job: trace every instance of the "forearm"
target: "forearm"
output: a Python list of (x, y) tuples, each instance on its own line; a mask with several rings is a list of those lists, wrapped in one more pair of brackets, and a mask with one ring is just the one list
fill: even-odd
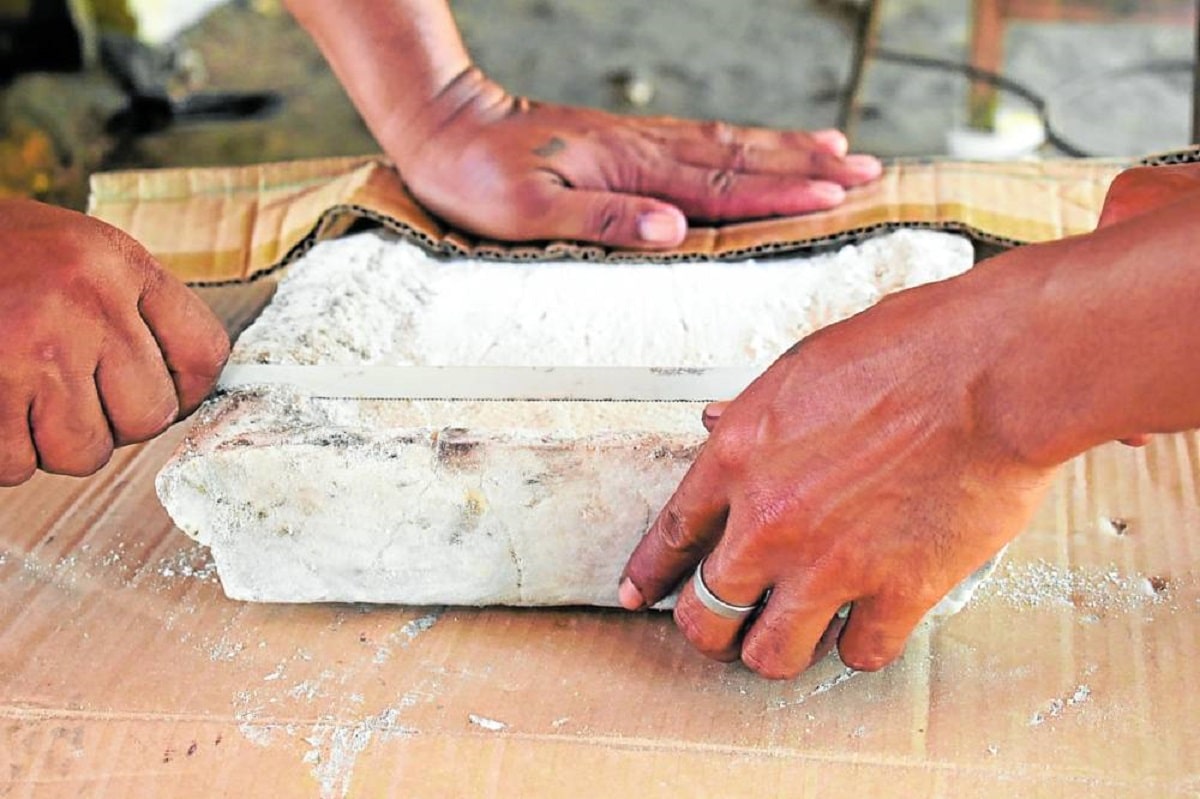
[(1004, 435), (1026, 458), (1045, 463), (1059, 462), (1103, 442), (1144, 433), (1173, 432), (1200, 426), (1200, 224), (1200, 198), (1190, 197), (1125, 223), (1110, 226), (1088, 235), (1014, 251), (981, 265), (963, 281), (984, 296), (993, 321), (991, 366), (979, 394), (985, 406), (984, 415), (997, 422)]
[[(405, 143), (417, 141), (430, 133), (422, 128), (439, 123), (428, 111), (448, 93), (453, 94), (457, 82), (472, 80), (472, 64), (446, 0), (285, 0), (289, 10), (314, 39), (382, 147), (392, 156), (403, 155)], [(452, 102), (441, 104), (449, 106), (443, 113), (453, 113)]]

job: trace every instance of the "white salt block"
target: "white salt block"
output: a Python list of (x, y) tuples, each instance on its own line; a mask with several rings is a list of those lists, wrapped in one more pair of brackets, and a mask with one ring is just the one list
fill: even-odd
[[(700, 402), (383, 400), (315, 399), (280, 385), (218, 395), (202, 408), (190, 434), (156, 480), (160, 499), (181, 530), (211, 548), (224, 591), (234, 599), (277, 602), (343, 601), (417, 604), (616, 605), (618, 576), (628, 555), (681, 479), (704, 439)], [(319, 245), (294, 266), (269, 306), (239, 340), (230, 362), (354, 366), (767, 366), (800, 338), (876, 303), (887, 293), (960, 273), (972, 266), (972, 246), (964, 238), (927, 231), (901, 231), (820, 256), (733, 263), (622, 264), (445, 262), (384, 233), (366, 233)]]

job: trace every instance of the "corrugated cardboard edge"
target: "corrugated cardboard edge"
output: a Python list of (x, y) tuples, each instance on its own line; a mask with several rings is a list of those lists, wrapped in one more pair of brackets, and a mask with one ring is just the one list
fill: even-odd
[(568, 241), (516, 244), (480, 239), (448, 226), (420, 207), (389, 163), (378, 157), (333, 158), (222, 168), (125, 171), (92, 176), (89, 212), (137, 237), (174, 275), (196, 286), (247, 282), (288, 265), (319, 241), (338, 236), (364, 221), (378, 223), (440, 255), (502, 260), (572, 259), (614, 261), (728, 260), (807, 251), (858, 241), (873, 234), (902, 227), (925, 227), (961, 233), (981, 242), (1003, 246), (1049, 240), (1092, 230), (1111, 179), (1128, 166), (1200, 161), (1200, 149), (1192, 148), (1140, 159), (1087, 159), (993, 163), (940, 160), (898, 160), (888, 165), (880, 181), (851, 191), (845, 204), (828, 212), (691, 229), (682, 246), (669, 252), (616, 250)]

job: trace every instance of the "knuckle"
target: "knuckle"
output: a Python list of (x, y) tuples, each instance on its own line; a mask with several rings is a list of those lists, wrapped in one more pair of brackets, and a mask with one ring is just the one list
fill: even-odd
[(707, 175), (708, 187), (718, 200), (722, 200), (732, 193), (736, 187), (737, 183), (737, 173), (733, 168), (713, 169)]
[(155, 355), (165, 373), (169, 373), (175, 388), (170, 388), (171, 393), (184, 386), (201, 385), (205, 394), (216, 381), (228, 359), (231, 351), (231, 343), (226, 331), (206, 307), (201, 306), (197, 311), (200, 315), (199, 324), (188, 326), (200, 331), (188, 340), (180, 341), (173, 339)]
[(90, 475), (104, 466), (110, 460), (113, 450), (113, 441), (106, 426), (97, 425), (84, 429), (78, 429), (66, 434), (54, 436), (41, 436), (38, 440), (38, 445), (42, 469), (51, 473), (72, 476), (83, 476)]
[(36, 361), (41, 364), (47, 366), (62, 366), (67, 360), (67, 356), (64, 348), (57, 341), (45, 341), (35, 345), (33, 354)]
[(751, 165), (755, 151), (753, 145), (743, 142), (733, 141), (728, 148), (728, 168), (735, 172), (746, 171)]
[(558, 181), (549, 183), (543, 180), (527, 180), (519, 182), (502, 195), (504, 202), (496, 204), (486, 210), (480, 207), (477, 213), (484, 218), (479, 219), (475, 224), (488, 225), (500, 230), (516, 223), (520, 217), (538, 219), (552, 216), (561, 199), (561, 191), (566, 185), (560, 178)]
[(838, 173), (845, 164), (845, 159), (840, 156), (826, 152), (809, 150), (804, 153), (805, 165), (804, 171), (808, 174), (814, 176), (824, 176)]
[(220, 366), (227, 360), (231, 349), (231, 340), (225, 328), (217, 318), (209, 310), (208, 314), (212, 325), (211, 330), (204, 338), (204, 344), (207, 354), (210, 363)]
[(737, 129), (729, 123), (722, 121), (711, 121), (703, 124), (702, 129), (705, 135), (712, 140), (722, 144), (727, 144), (734, 141), (736, 137)]
[(14, 367), (24, 373), (26, 379), (37, 380), (44, 376), (78, 371), (72, 368), (80, 358), (79, 351), (86, 345), (63, 332), (67, 317), (65, 310), (57, 306), (57, 301), (45, 301), (33, 300), (26, 309), (15, 309), (14, 318), (6, 319), (0, 333), (5, 341), (15, 345), (15, 364), (10, 356), (4, 365), (7, 370)]
[(738, 185), (737, 173), (731, 169), (718, 169), (705, 170), (700, 184), (696, 190), (696, 197), (691, 210), (698, 218), (719, 219), (726, 215)]
[(657, 527), (659, 540), (664, 548), (673, 553), (684, 555), (691, 554), (697, 551), (698, 545), (696, 537), (691, 529), (688, 517), (673, 498), (663, 509), (659, 517)]
[(737, 429), (732, 427), (728, 423), (713, 433), (705, 443), (703, 450), (705, 456), (714, 460), (718, 468), (724, 472), (740, 470), (745, 462), (747, 453), (746, 441)]
[(179, 412), (178, 398), (172, 393), (164, 396), (156, 402), (145, 405), (128, 419), (112, 420), (113, 427), (122, 443), (133, 443), (147, 440), (156, 436), (168, 428), (175, 420)]
[(694, 649), (699, 653), (714, 660), (737, 660), (737, 652), (730, 653), (730, 636), (711, 620), (703, 610), (680, 602), (674, 610), (674, 622)]
[(90, 224), (87, 233), (89, 237), (95, 236), (106, 242), (110, 250), (129, 267), (135, 268), (142, 273), (145, 287), (149, 288), (160, 282), (165, 273), (146, 249), (132, 237), (120, 229), (94, 218), (87, 217)]
[(67, 476), (80, 477), (91, 475), (108, 463), (112, 453), (111, 447), (107, 447), (102, 450), (98, 450), (90, 452), (82, 449), (71, 452), (53, 453), (43, 458), (42, 468), (49, 473)]
[(18, 462), (11, 459), (8, 463), (0, 463), (0, 487), (11, 487), (23, 484), (33, 477), (37, 469), (36, 461), (31, 457)]
[(605, 239), (618, 234), (629, 227), (629, 216), (625, 204), (614, 200), (606, 200), (596, 204), (589, 212), (588, 227), (597, 237)]
[(217, 326), (212, 333), (204, 337), (198, 346), (198, 352), (197, 363), (194, 371), (205, 376), (210, 376), (215, 380), (228, 359), (231, 348), (230, 339), (223, 327)]
[(782, 482), (769, 475), (764, 477), (747, 479), (744, 484), (743, 495), (745, 503), (744, 507), (749, 519), (757, 528), (785, 536), (788, 531), (800, 529), (810, 532), (819, 526), (817, 515), (803, 496), (803, 485), (796, 482)]
[(703, 651), (705, 640), (703, 626), (695, 612), (688, 610), (686, 605), (682, 602), (676, 605), (673, 614), (674, 622), (685, 638), (696, 648)]
[(728, 637), (714, 628), (703, 610), (682, 602), (675, 607), (674, 622), (683, 635), (696, 650), (707, 657), (718, 659), (727, 659)]

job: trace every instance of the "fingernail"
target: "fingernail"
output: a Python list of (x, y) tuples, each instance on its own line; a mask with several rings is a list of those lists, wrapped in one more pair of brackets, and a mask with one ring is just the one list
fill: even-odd
[(652, 211), (641, 214), (637, 219), (637, 228), (638, 236), (644, 241), (656, 244), (674, 244), (682, 240), (686, 232), (686, 224), (681, 215), (663, 211)]
[(619, 588), (619, 601), (622, 607), (631, 611), (642, 610), (645, 606), (645, 601), (640, 592), (630, 579), (626, 577), (621, 582)]
[(702, 412), (702, 423), (710, 432), (721, 417), (728, 403), (726, 402), (714, 402), (707, 405)]
[(842, 132), (835, 129), (825, 129), (823, 130), (814, 131), (810, 134), (814, 139), (827, 147), (834, 153), (840, 156), (844, 156), (848, 149), (848, 142), (845, 136)]
[(882, 163), (876, 158), (870, 155), (856, 154), (847, 156), (844, 162), (847, 167), (854, 171), (873, 175), (882, 172)]

